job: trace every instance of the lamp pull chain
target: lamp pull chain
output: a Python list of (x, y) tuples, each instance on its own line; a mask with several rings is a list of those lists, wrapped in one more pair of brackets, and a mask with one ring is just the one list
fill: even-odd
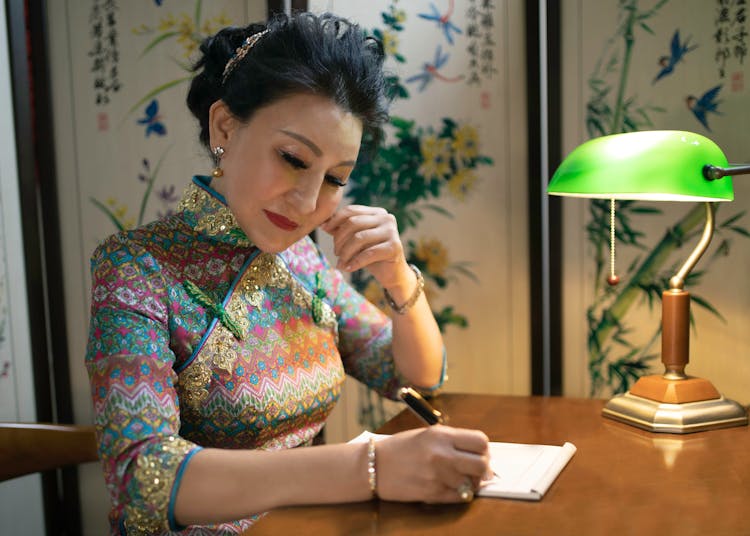
[(610, 286), (614, 286), (618, 284), (620, 279), (615, 273), (615, 199), (610, 199), (610, 274), (606, 281)]

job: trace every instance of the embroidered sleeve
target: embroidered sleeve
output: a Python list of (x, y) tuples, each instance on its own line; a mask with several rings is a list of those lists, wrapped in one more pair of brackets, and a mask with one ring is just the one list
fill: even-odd
[(334, 309), (338, 318), (340, 343), (339, 348), (346, 372), (382, 395), (394, 399), (399, 388), (408, 382), (396, 370), (392, 352), (392, 329), (391, 320), (381, 311), (345, 282), (338, 272), (333, 272), (334, 283), (336, 294)]
[(129, 533), (153, 533), (175, 529), (172, 508), (181, 473), (190, 458), (200, 447), (179, 437), (180, 418), (175, 386), (174, 356), (170, 349), (164, 283), (154, 259), (140, 248), (120, 237), (108, 241), (99, 248), (92, 259), (92, 297), (90, 331), (86, 360), (90, 381), (99, 446), (107, 486), (112, 500), (114, 521), (123, 522)]
[[(410, 383), (396, 370), (392, 352), (392, 324), (389, 317), (346, 282), (338, 271), (332, 271), (336, 293), (335, 304), (333, 308), (338, 318), (340, 343), (339, 348), (346, 372), (380, 394), (392, 399), (396, 399), (399, 388)], [(443, 369), (439, 383), (434, 386), (427, 387), (417, 386), (421, 392), (431, 392), (442, 386), (445, 374), (445, 352), (443, 358)]]

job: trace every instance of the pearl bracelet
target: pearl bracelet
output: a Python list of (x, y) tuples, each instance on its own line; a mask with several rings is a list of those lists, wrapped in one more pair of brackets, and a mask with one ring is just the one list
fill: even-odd
[(377, 484), (376, 461), (375, 438), (371, 437), (368, 442), (367, 457), (367, 463), (368, 483), (373, 498), (377, 498)]
[(389, 306), (398, 314), (403, 315), (415, 304), (422, 292), (424, 287), (424, 279), (419, 269), (414, 264), (409, 264), (409, 266), (416, 275), (416, 286), (412, 294), (404, 304), (399, 306), (396, 303), (386, 288), (383, 289), (385, 298)]

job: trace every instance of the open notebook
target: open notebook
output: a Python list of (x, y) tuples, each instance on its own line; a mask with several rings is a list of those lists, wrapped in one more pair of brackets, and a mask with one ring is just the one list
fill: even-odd
[[(496, 442), (489, 442), (490, 464), (495, 476), (490, 480), (483, 481), (477, 496), (533, 500), (540, 500), (575, 453), (577, 448), (571, 443), (567, 442), (561, 446)], [(371, 436), (381, 439), (389, 436), (365, 431), (349, 442), (367, 442)]]

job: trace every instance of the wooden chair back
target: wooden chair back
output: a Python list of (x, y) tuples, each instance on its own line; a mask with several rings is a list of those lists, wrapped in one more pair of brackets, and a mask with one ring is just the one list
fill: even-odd
[(90, 426), (35, 423), (0, 423), (0, 482), (25, 475), (98, 460), (97, 445), (94, 427)]

